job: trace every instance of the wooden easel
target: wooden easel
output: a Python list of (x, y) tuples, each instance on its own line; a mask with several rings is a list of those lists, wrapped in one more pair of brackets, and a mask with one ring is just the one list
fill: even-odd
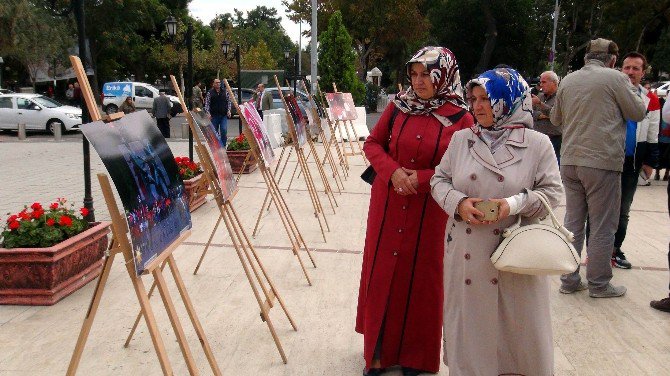
[[(181, 92), (177, 84), (175, 77), (171, 75), (172, 84), (180, 101), (196, 143), (196, 151), (203, 168), (203, 173), (210, 184), (209, 192), (213, 194), (220, 212), (218, 219), (194, 272), (196, 274), (201, 264), (221, 221), (225, 224), (248, 281), (261, 311), (261, 319), (266, 322), (282, 359), (286, 365), (287, 358), (273, 324), (269, 315), (270, 309), (274, 307), (274, 299), (278, 301), (294, 330), (297, 331), (297, 327), (286, 307), (284, 302), (271, 279), (246, 233), (232, 204), (232, 197), (225, 200), (212, 159), (200, 137), (195, 124), (187, 109)], [(125, 345), (127, 347), (134, 334), (142, 315), (141, 311), (137, 316), (133, 327), (130, 332)], [(258, 287), (262, 290), (265, 300), (260, 295)], [(149, 291), (150, 297), (155, 286), (154, 284)]]
[[(142, 278), (136, 274), (132, 247), (128, 239), (128, 225), (126, 219), (120, 214), (107, 174), (98, 174), (98, 178), (112, 221), (112, 237), (105, 261), (79, 335), (66, 375), (71, 376), (75, 375), (92, 326), (116, 255), (123, 254), (127, 271), (136, 293), (142, 314), (145, 318), (153, 344), (158, 356), (162, 371), (166, 375), (173, 375), (173, 370), (168, 358), (165, 347), (156, 322)], [(190, 375), (198, 375), (199, 373), (168, 289), (163, 273), (163, 267), (168, 264), (183, 302), (214, 374), (222, 375), (203, 329), (197, 316), (172, 253), (191, 233), (190, 229), (184, 232), (154, 260), (145, 269), (144, 274), (152, 274), (160, 294), (187, 365)], [(82, 90), (82, 95), (94, 121), (101, 118), (80, 60), (77, 56), (69, 56)], [(124, 115), (120, 114), (116, 119)]]
[[(335, 119), (335, 127), (339, 132), (342, 144), (342, 149), (345, 156), (352, 156), (361, 155), (367, 167), (368, 163), (367, 158), (366, 158), (361, 145), (359, 138), (352, 120), (339, 120)], [(347, 142), (349, 146), (349, 152), (347, 152), (346, 148), (342, 129), (343, 127), (347, 136)], [(352, 136), (349, 131), (349, 127), (350, 127), (355, 138), (355, 142), (358, 148), (358, 152), (354, 149), (354, 145), (352, 142)], [(332, 82), (333, 88), (335, 93), (339, 93), (336, 84)]]
[[(328, 231), (330, 230), (315, 184), (308, 166), (302, 149), (299, 143), (295, 126), (288, 110), (288, 106), (281, 90), (277, 77), (275, 75), (274, 79), (283, 102), (286, 109), (286, 117), (290, 135), (293, 141), (289, 144), (284, 143), (277, 165), (275, 172), (275, 176), (278, 169), (281, 163), (286, 150), (289, 150), (287, 158), (284, 162), (284, 166), (278, 180), (280, 182), (292, 151), (296, 151), (297, 161), (305, 178), (307, 188), (314, 210), (314, 214), (319, 224), (324, 242), (327, 242), (321, 218), (325, 224)], [(266, 209), (266, 204), (269, 198), (271, 202), (274, 198), (270, 196), (268, 192), (261, 207), (253, 234), (256, 234), (262, 215)], [(328, 196), (331, 201), (331, 207), (332, 207), (334, 196), (331, 189)], [(327, 178), (324, 183), (327, 184)]]
[(323, 109), (326, 111), (326, 124), (327, 124), (330, 136), (327, 140), (324, 132), (322, 132), (322, 142), (329, 151), (332, 145), (335, 149), (338, 156), (339, 161), (345, 180), (348, 178), (349, 166), (347, 158), (344, 154), (337, 139), (336, 134), (336, 128), (327, 112), (328, 106), (326, 106), (326, 101), (324, 100), (324, 96), (321, 91), (320, 86), (317, 81), (317, 90), (319, 99)]

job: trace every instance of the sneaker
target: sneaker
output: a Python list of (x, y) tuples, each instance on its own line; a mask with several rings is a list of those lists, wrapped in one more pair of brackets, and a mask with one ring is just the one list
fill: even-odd
[(570, 294), (588, 289), (588, 285), (584, 282), (580, 281), (579, 285), (575, 288), (568, 288), (564, 286), (562, 286), (559, 290), (560, 293), (565, 294)]
[(615, 249), (615, 251), (612, 256), (611, 259), (611, 263), (612, 267), (614, 267), (624, 269), (630, 269), (632, 268), (632, 264), (628, 261), (627, 260), (623, 252), (619, 249)]
[(602, 289), (595, 290), (591, 289), (588, 295), (593, 298), (610, 298), (623, 296), (627, 291), (626, 287), (622, 286), (614, 286), (608, 283), (606, 287)]
[(651, 301), (650, 304), (651, 307), (658, 310), (670, 313), (670, 296), (665, 298), (658, 301)]

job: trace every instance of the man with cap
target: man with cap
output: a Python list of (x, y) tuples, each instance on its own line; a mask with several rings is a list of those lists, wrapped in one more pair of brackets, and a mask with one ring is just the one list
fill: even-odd
[(164, 138), (170, 138), (170, 128), (169, 121), (170, 111), (172, 104), (168, 97), (165, 94), (165, 90), (161, 89), (159, 92), (159, 97), (155, 98), (153, 103), (152, 110), (153, 115), (157, 120), (157, 125), (160, 131)]
[(613, 286), (610, 282), (612, 275), (611, 257), (618, 223), (621, 197), (621, 174), (625, 154), (626, 120), (641, 121), (645, 118), (646, 107), (637, 90), (626, 75), (614, 69), (618, 54), (618, 47), (613, 41), (600, 38), (588, 42), (584, 67), (566, 76), (560, 84), (550, 118), (553, 125), (562, 127), (561, 173), (566, 195), (565, 227), (575, 235), (574, 247), (581, 254), (585, 238), (585, 223), (588, 216), (590, 227), (588, 246), (587, 285), (582, 282), (578, 271), (561, 276), (562, 284), (559, 292), (567, 294), (589, 289), (589, 295), (594, 298), (608, 298), (622, 296), (626, 291), (625, 286)]

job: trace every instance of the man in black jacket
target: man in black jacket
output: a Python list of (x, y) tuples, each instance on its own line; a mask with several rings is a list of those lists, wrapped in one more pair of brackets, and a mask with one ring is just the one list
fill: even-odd
[(213, 80), (213, 87), (207, 93), (204, 109), (209, 115), (212, 123), (219, 134), (222, 144), (225, 147), (227, 143), (227, 120), (231, 115), (231, 101), (227, 91), (221, 89), (221, 82), (218, 78)]

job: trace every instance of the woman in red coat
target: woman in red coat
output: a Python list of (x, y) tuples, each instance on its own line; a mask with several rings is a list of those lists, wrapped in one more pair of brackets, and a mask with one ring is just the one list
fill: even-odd
[(364, 335), (365, 375), (380, 375), (388, 366), (401, 365), (404, 375), (416, 375), (422, 372), (439, 372), (440, 359), (443, 294), (443, 247), (447, 216), (430, 195), (430, 180), (447, 147), (454, 132), (472, 126), (474, 122), (465, 103), (456, 59), (450, 50), (440, 47), (425, 47), (417, 52), (405, 66), (412, 86), (387, 107), (365, 143), (364, 152), (377, 174), (372, 187), (357, 310), (356, 331)]

